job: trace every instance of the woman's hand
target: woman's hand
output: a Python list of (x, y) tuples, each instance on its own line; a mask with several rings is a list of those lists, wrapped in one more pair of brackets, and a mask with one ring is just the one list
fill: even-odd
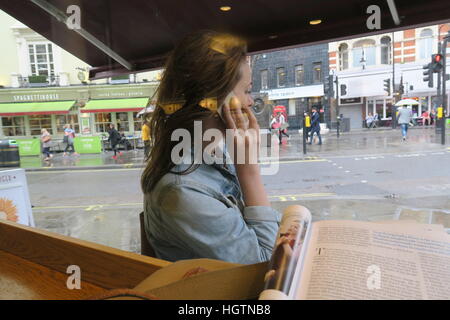
[(228, 142), (232, 139), (235, 147), (230, 151), (233, 160), (236, 165), (257, 165), (260, 145), (259, 132), (259, 126), (253, 112), (247, 107), (243, 107), (239, 100), (235, 97), (231, 97), (229, 104), (223, 105), (223, 117), (227, 131), (226, 136)]

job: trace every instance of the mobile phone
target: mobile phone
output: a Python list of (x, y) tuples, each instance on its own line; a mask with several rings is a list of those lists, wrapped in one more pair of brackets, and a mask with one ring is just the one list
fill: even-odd
[[(235, 110), (238, 108), (242, 108), (241, 102), (240, 101), (234, 93), (232, 90), (226, 97), (223, 104), (218, 107), (217, 111), (222, 120), (225, 122), (225, 120), (223, 116), (223, 106), (227, 105), (230, 109), (230, 112), (233, 118), (233, 110)], [(247, 114), (244, 112), (242, 112), (242, 116), (244, 117), (244, 126), (248, 128), (248, 122), (249, 122)]]

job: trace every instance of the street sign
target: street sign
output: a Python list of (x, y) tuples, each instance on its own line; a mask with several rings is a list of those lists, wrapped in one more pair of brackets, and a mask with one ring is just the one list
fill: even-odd
[(10, 170), (0, 171), (0, 219), (2, 219), (34, 227), (34, 222), (26, 178), (24, 169), (16, 169)]

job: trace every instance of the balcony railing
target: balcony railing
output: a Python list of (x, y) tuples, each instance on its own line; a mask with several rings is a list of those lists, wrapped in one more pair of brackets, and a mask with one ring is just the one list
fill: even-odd
[(51, 87), (60, 86), (60, 81), (59, 76), (56, 76), (53, 75), (49, 76), (33, 76), (25, 77), (19, 76), (18, 78), (20, 88), (21, 87)]

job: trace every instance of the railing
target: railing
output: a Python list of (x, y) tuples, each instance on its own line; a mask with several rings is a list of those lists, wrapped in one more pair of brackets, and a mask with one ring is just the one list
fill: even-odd
[(50, 76), (35, 76), (25, 77), (19, 76), (18, 79), (20, 87), (52, 87), (59, 86), (60, 84), (60, 80), (59, 76), (55, 76), (54, 75)]

